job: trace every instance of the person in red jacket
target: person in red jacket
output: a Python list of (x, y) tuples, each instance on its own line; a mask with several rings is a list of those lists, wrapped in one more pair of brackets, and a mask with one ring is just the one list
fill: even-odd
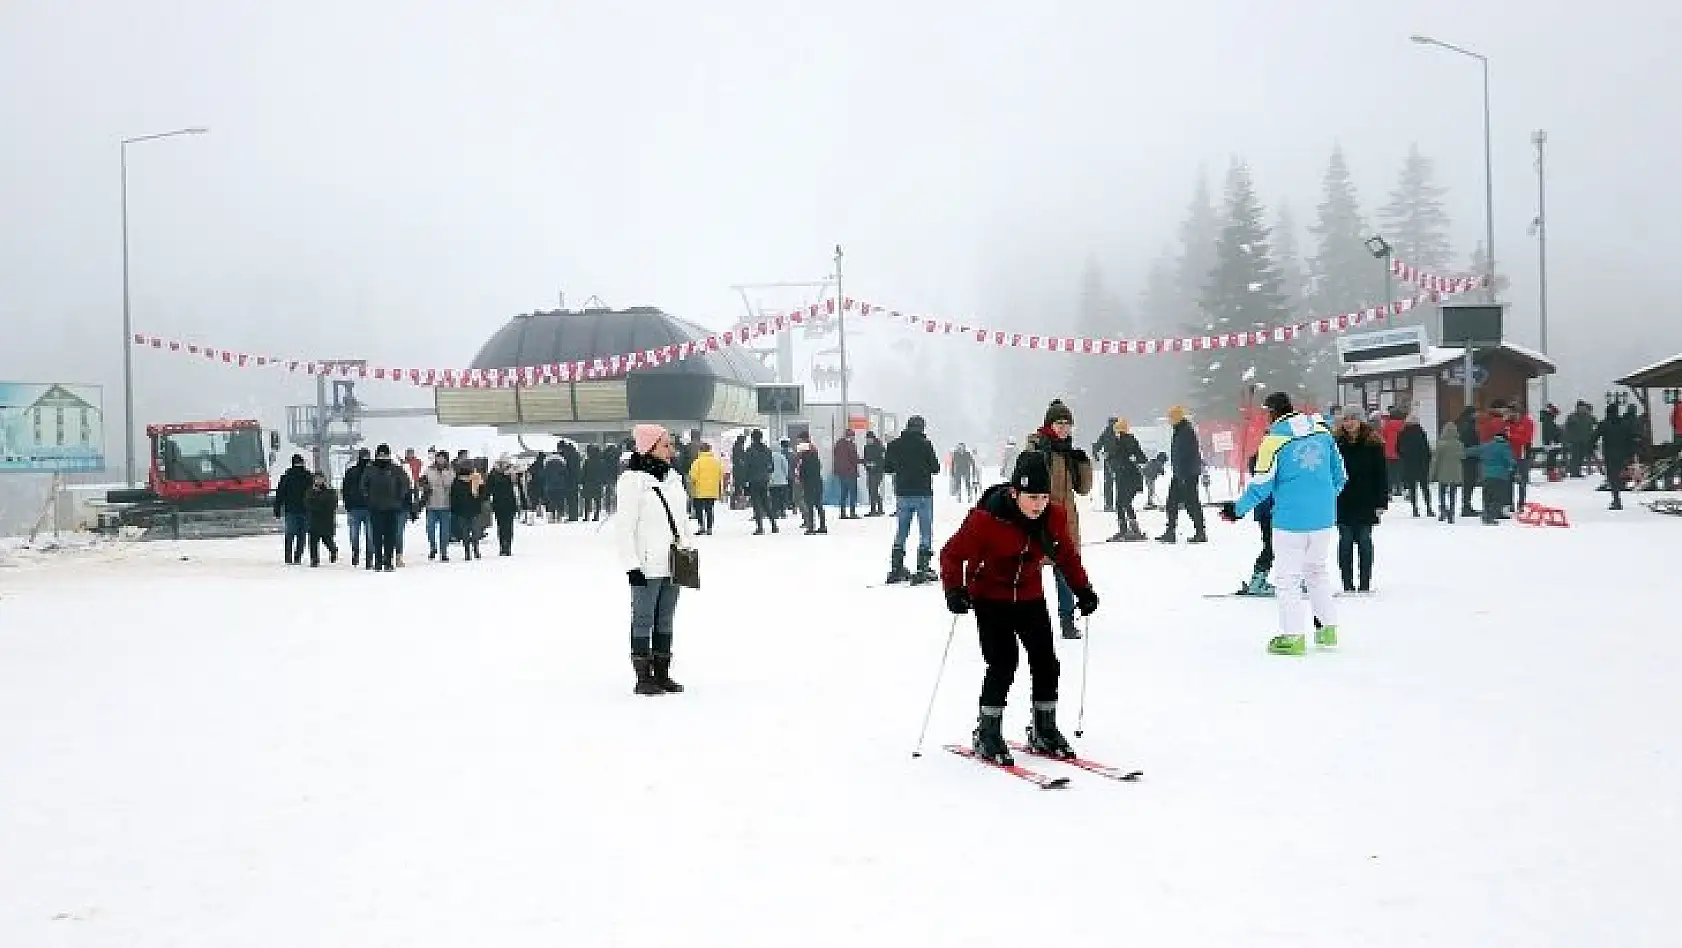
[(834, 445), (831, 470), (840, 485), (839, 519), (859, 519), (856, 509), (861, 461), (853, 431), (850, 427)]
[(958, 615), (974, 610), (986, 669), (973, 745), (977, 757), (1006, 766), (1014, 762), (1002, 732), (1002, 715), (1019, 660), (1018, 639), (1026, 652), (1032, 678), (1033, 725), (1029, 728), (1029, 748), (1036, 753), (1064, 759), (1075, 753), (1056, 726), (1059, 667), (1041, 576), (1043, 562), (1050, 560), (1073, 589), (1080, 613), (1090, 616), (1099, 604), (1080, 559), (1079, 546), (1072, 541), (1066, 510), (1051, 501), (1051, 473), (1042, 453), (1029, 451), (1018, 458), (1010, 481), (987, 489), (940, 553), (940, 572), (949, 610)]
[(1406, 415), (1393, 410), (1378, 424), (1378, 432), (1382, 440), (1389, 485), (1392, 495), (1398, 496), (1402, 494), (1405, 481), (1401, 465), (1400, 436), (1406, 424)]
[(1514, 477), (1517, 485), (1516, 509), (1522, 509), (1526, 503), (1531, 461), (1531, 451), (1535, 437), (1535, 423), (1524, 411), (1522, 406), (1516, 403), (1509, 408), (1506, 432), (1516, 461)]

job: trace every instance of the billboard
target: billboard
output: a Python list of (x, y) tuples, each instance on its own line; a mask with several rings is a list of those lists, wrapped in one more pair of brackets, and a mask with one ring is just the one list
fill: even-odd
[(65, 383), (34, 383), (0, 382), (0, 473), (96, 473), (105, 469), (102, 391), (100, 386)]

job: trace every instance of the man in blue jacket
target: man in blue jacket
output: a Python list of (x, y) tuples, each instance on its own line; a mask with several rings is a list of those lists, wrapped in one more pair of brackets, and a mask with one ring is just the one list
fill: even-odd
[[(1275, 555), (1274, 577), (1281, 629), (1268, 645), (1270, 654), (1305, 655), (1305, 630), (1315, 617), (1323, 624), (1315, 629), (1316, 646), (1331, 647), (1337, 645), (1334, 593), (1325, 559), (1335, 533), (1337, 498), (1348, 479), (1340, 454), (1329, 430), (1319, 418), (1296, 413), (1287, 393), (1275, 392), (1263, 400), (1270, 417), (1270, 426), (1258, 449), (1254, 475), (1238, 502), (1222, 505), (1222, 518), (1232, 523), (1267, 500), (1272, 499)], [(1305, 584), (1312, 607), (1310, 612), (1302, 596)]]

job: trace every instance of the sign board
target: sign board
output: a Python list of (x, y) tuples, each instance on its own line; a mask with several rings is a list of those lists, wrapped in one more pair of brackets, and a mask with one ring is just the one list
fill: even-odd
[[(1443, 380), (1454, 385), (1463, 385), (1465, 378), (1464, 366), (1462, 362), (1456, 362), (1449, 365), (1442, 373)], [(1480, 387), (1487, 382), (1489, 374), (1488, 369), (1481, 365), (1473, 365), (1473, 387)]]
[(86, 473), (105, 470), (102, 394), (101, 386), (64, 383), (26, 383), (0, 382), (0, 473)]
[(1502, 330), (1505, 303), (1444, 303), (1442, 307), (1442, 338), (1444, 346), (1489, 345), (1500, 343), (1503, 339)]
[(1336, 338), (1336, 347), (1341, 365), (1346, 365), (1403, 355), (1421, 355), (1429, 349), (1429, 339), (1425, 328), (1421, 326), (1409, 326), (1372, 332), (1343, 335)]
[(802, 413), (804, 407), (803, 394), (803, 386), (796, 384), (756, 384), (757, 408), (760, 415), (797, 415)]
[(866, 432), (870, 430), (871, 426), (871, 422), (869, 417), (865, 415), (852, 415), (849, 419), (849, 426), (854, 430), (860, 432)]
[(1231, 452), (1235, 447), (1234, 437), (1230, 431), (1216, 431), (1211, 436), (1211, 446), (1213, 450), (1223, 452)]

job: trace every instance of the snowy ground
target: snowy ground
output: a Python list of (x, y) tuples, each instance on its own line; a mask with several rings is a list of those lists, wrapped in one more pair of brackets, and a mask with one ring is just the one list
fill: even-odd
[[(1105, 602), (1093, 621), (1086, 754), (1149, 772), (1136, 786), (1073, 773), (1073, 789), (1047, 793), (947, 754), (908, 756), (950, 622), (936, 590), (865, 589), (885, 572), (888, 521), (832, 522), (830, 537), (752, 537), (733, 513), (704, 547), (706, 590), (681, 603), (675, 672), (690, 693), (650, 700), (630, 696), (625, 593), (608, 532), (574, 524), (521, 529), (514, 560), (428, 566), (419, 530), (409, 532), (410, 567), (392, 575), (279, 567), (278, 539), (96, 547), (41, 555), (13, 550), (0, 570), (0, 946), (939, 946), (1676, 945), (1682, 937), (1682, 695), (1672, 565), (1682, 522), (1638, 509), (1608, 515), (1601, 496), (1573, 485), (1536, 491), (1572, 511), (1569, 531), (1392, 518), (1379, 530), (1378, 597), (1341, 601), (1344, 649), (1293, 660), (1262, 653), (1274, 614), (1269, 603), (1203, 598), (1237, 585), (1256, 549), (1255, 526), (1213, 524), (1210, 546), (1097, 545), (1084, 550)], [(939, 701), (930, 744), (968, 738), (981, 666), (965, 619)], [(1081, 648), (1063, 643), (1066, 721), (1071, 732)], [(1025, 723), (1025, 668), (1006, 725)], [(1087, 513), (1089, 540), (1110, 532), (1102, 514)]]

